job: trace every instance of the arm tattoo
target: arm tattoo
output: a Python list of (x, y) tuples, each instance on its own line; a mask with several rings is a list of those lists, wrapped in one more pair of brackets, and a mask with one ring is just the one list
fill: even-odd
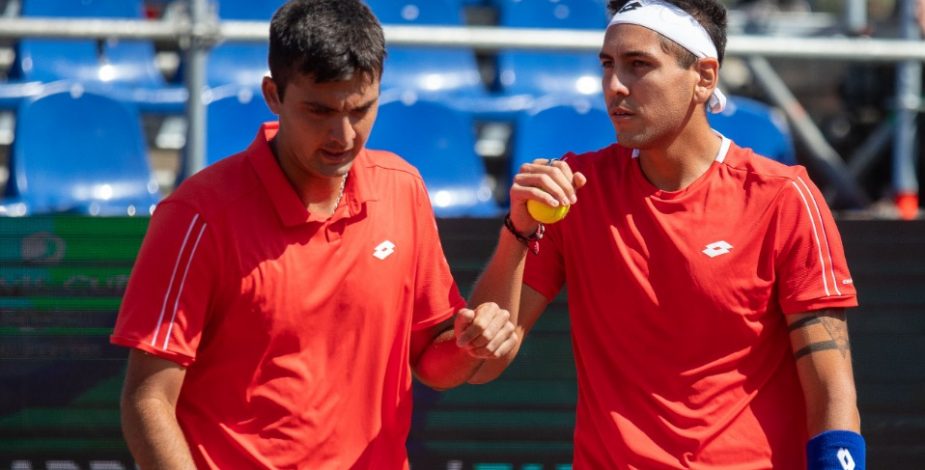
[(790, 325), (789, 331), (794, 331), (801, 328), (807, 328), (813, 325), (821, 324), (830, 340), (824, 341), (818, 341), (807, 345), (794, 353), (795, 358), (798, 359), (803, 356), (819, 351), (833, 349), (837, 349), (845, 359), (850, 357), (850, 344), (844, 310), (836, 309), (830, 309), (817, 312), (815, 314), (799, 320)]
[(822, 322), (823, 327), (825, 328), (829, 335), (836, 344), (839, 351), (844, 358), (848, 358), (850, 354), (850, 346), (847, 325), (845, 319), (845, 314), (843, 310), (827, 310), (819, 313), (818, 317)]
[(815, 316), (808, 316), (796, 321), (789, 326), (787, 330), (791, 332), (799, 328), (811, 325), (820, 323), (820, 319)]
[(835, 341), (824, 341), (810, 344), (802, 348), (794, 353), (795, 360), (812, 353), (818, 351), (833, 349), (838, 349), (839, 347)]

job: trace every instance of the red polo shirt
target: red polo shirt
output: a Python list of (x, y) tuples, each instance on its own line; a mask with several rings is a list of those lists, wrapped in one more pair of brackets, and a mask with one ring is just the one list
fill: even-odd
[(686, 188), (673, 192), (657, 190), (645, 177), (630, 150), (616, 145), (588, 154), (566, 156), (570, 167), (587, 175), (588, 183), (579, 193), (579, 201), (562, 222), (549, 226), (538, 256), (528, 256), (524, 282), (551, 300), (566, 283), (579, 385), (574, 457), (576, 470), (631, 469), (802, 469), (805, 465), (806, 422), (804, 401), (783, 315), (858, 305), (837, 228), (821, 195), (802, 167), (788, 167), (758, 156), (727, 141), (710, 170)]
[(221, 161), (189, 179), (157, 208), (131, 275), (111, 341), (174, 361), (188, 368), (177, 406), (177, 417), (199, 468), (266, 468), (355, 469), (407, 467), (405, 443), (410, 424), (412, 375), (408, 361), (411, 332), (447, 319), (464, 304), (445, 261), (426, 189), (415, 169), (391, 153), (364, 149), (351, 167), (342, 203), (331, 218), (308, 213), (282, 172), (268, 146), (278, 127), (267, 123), (247, 151)]

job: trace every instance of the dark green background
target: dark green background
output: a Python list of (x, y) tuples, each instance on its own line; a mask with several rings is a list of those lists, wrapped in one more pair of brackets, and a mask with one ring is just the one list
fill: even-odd
[[(94, 218), (58, 216), (17, 219), (0, 218), (0, 468), (35, 469), (53, 468), (104, 469), (131, 468), (131, 461), (119, 433), (118, 399), (127, 351), (107, 344), (123, 289), (148, 222), (146, 218)], [(482, 386), (466, 386), (441, 394), (416, 385), (414, 424), (408, 447), (414, 469), (534, 470), (561, 470), (569, 468), (576, 389), (564, 293), (543, 316), (514, 365), (496, 382)], [(849, 316), (864, 432), (868, 442), (868, 468), (915, 468), (925, 457), (925, 222), (839, 220), (839, 224), (863, 306)], [(501, 221), (490, 219), (448, 219), (439, 221), (445, 251), (462, 290), (468, 290), (494, 246)]]

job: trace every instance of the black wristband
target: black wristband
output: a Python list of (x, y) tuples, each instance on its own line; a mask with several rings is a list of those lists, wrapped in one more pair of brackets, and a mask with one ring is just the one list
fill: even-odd
[(539, 253), (539, 240), (542, 239), (545, 232), (545, 226), (540, 224), (535, 232), (528, 236), (522, 235), (516, 228), (512, 222), (510, 212), (505, 215), (504, 221), (504, 225), (509, 232), (512, 233), (515, 238), (527, 246), (530, 251), (535, 255)]

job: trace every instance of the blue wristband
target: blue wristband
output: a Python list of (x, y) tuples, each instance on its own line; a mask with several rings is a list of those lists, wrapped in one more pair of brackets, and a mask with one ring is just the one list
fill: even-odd
[(866, 444), (864, 438), (859, 434), (854, 432), (841, 430), (833, 430), (824, 432), (809, 440), (807, 444), (807, 470), (866, 470)]

